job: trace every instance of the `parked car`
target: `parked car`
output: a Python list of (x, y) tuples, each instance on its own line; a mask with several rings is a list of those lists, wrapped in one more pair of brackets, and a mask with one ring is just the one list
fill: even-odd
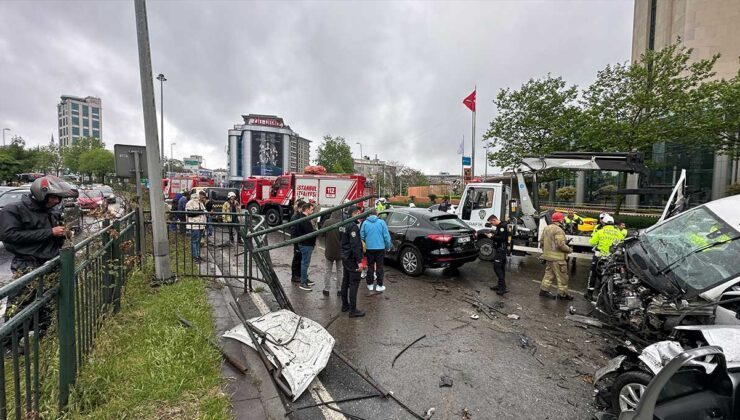
[(102, 186), (94, 188), (94, 189), (99, 190), (103, 193), (108, 203), (115, 203), (117, 199), (116, 195), (113, 190), (112, 187), (106, 185), (102, 185)]
[(478, 252), (475, 242), (475, 231), (455, 215), (433, 210), (414, 208), (394, 208), (380, 213), (378, 217), (386, 221), (391, 236), (392, 244), (391, 250), (386, 254), (387, 258), (398, 262), (402, 271), (411, 276), (421, 275), (426, 268), (440, 268), (447, 267), (458, 268), (467, 263), (476, 260), (478, 256)]
[[(82, 224), (80, 208), (75, 202), (75, 198), (69, 198), (64, 200), (53, 209), (53, 213), (71, 230), (76, 233), (82, 232)], [(24, 195), (30, 194), (30, 189), (26, 188), (9, 188), (3, 187), (0, 191), (0, 210), (9, 203), (20, 201)]]
[(83, 211), (88, 211), (98, 209), (107, 210), (107, 202), (105, 197), (102, 191), (93, 189), (88, 189), (79, 191), (79, 196), (77, 199), (77, 203), (82, 210)]

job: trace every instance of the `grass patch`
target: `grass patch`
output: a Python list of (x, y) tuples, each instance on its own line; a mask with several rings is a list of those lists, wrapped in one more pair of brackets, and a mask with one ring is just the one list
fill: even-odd
[(79, 376), (70, 403), (70, 415), (75, 418), (106, 419), (134, 418), (139, 419), (231, 419), (229, 398), (222, 392), (220, 372), (221, 359), (219, 353), (194, 331), (181, 326), (176, 317), (178, 313), (190, 321), (206, 334), (214, 335), (213, 323), (203, 282), (197, 278), (185, 277), (175, 284), (153, 289), (148, 286), (152, 268), (149, 263), (146, 268), (132, 273), (127, 283), (120, 313), (107, 319), (101, 329), (93, 351)]

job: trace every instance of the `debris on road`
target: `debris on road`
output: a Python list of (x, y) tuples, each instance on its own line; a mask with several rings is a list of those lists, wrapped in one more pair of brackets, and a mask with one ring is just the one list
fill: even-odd
[(425, 414), (425, 420), (429, 420), (434, 414), (436, 410), (434, 407), (429, 408)]
[(595, 318), (585, 316), (581, 315), (566, 315), (565, 319), (578, 323), (599, 328), (604, 328), (604, 323)]
[(394, 365), (397, 359), (407, 350), (416, 343), (426, 337), (426, 335), (422, 335), (422, 336), (418, 338), (408, 345), (397, 354), (394, 358), (392, 362), (392, 367), (394, 367)]
[(450, 377), (446, 375), (441, 375), (440, 380), (439, 387), (452, 387), (453, 385), (453, 379)]
[(521, 348), (529, 350), (533, 349), (537, 348), (536, 347), (532, 338), (530, 337), (525, 333), (519, 332), (518, 335), (518, 343)]
[(507, 318), (511, 319), (516, 320), (520, 319), (520, 316), (516, 314), (511, 314), (507, 315)]
[(475, 314), (471, 314), (473, 315), (470, 315), (470, 318), (475, 320), (479, 319), (479, 315)]
[(239, 325), (224, 333), (223, 337), (235, 339), (256, 350), (264, 352), (268, 360), (277, 370), (278, 374), (285, 382), (289, 388), (292, 400), (296, 401), (318, 374), (326, 367), (335, 342), (334, 338), (319, 324), (314, 321), (283, 309), (244, 321)]

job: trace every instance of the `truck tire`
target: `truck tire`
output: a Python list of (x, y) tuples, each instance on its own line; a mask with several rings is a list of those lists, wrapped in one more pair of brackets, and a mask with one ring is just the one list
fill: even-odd
[(279, 209), (273, 208), (269, 208), (265, 213), (266, 220), (269, 226), (273, 227), (278, 225), (282, 223), (282, 215)]
[(493, 261), (495, 254), (493, 246), (493, 240), (484, 236), (483, 238), (477, 240), (477, 246), (479, 250), (479, 259), (486, 261)]
[(250, 214), (255, 215), (259, 214), (260, 212), (260, 206), (258, 203), (254, 202), (248, 204), (246, 208)]

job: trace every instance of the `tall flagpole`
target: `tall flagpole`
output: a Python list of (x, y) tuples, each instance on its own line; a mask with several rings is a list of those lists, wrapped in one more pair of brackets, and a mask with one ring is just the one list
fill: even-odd
[(465, 152), (463, 151), (465, 150), (464, 145), (464, 133), (462, 136), (462, 154), (460, 162), (461, 162), (461, 175), (462, 185), (463, 189), (465, 185), (464, 168), (464, 163), (463, 165), (464, 156)]
[[(474, 179), (475, 175), (475, 151), (476, 147), (475, 140), (476, 113), (477, 107), (474, 106), (474, 109), (472, 113), (472, 139), (471, 162), (471, 175)], [(477, 86), (476, 84), (474, 91), (476, 95), (476, 103), (477, 101)]]

